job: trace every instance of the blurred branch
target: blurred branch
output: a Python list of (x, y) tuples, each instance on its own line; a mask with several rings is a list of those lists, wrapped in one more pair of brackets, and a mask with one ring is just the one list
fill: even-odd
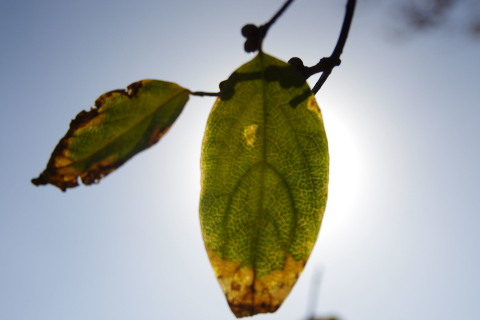
[(336, 317), (320, 318), (315, 317), (315, 313), (318, 302), (319, 298), (318, 300), (320, 290), (321, 276), (321, 271), (318, 269), (316, 269), (311, 283), (309, 301), (307, 309), (307, 313), (308, 317), (306, 320), (340, 320)]
[(404, 20), (405, 25), (412, 31), (424, 31), (438, 28), (448, 23), (460, 23), (463, 30), (476, 37), (480, 37), (480, 6), (478, 0), (405, 0), (399, 3), (395, 9), (399, 10), (401, 19)]
[(436, 26), (444, 22), (448, 14), (453, 8), (458, 1), (456, 0), (420, 0), (413, 1), (411, 0), (402, 4), (401, 7), (402, 13), (408, 24), (418, 29), (424, 29)]
[(309, 320), (314, 320), (315, 312), (317, 306), (320, 288), (321, 274), (320, 269), (316, 269), (311, 283), (309, 301), (307, 312), (310, 315)]

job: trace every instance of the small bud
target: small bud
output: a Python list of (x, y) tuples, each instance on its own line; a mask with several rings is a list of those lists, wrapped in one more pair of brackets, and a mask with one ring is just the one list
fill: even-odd
[(246, 52), (254, 52), (258, 50), (259, 49), (258, 44), (258, 39), (248, 39), (245, 41), (244, 48)]
[(301, 59), (297, 57), (293, 57), (287, 62), (291, 65), (296, 69), (299, 71), (302, 71), (305, 67), (302, 60)]
[(248, 24), (244, 26), (241, 31), (242, 35), (248, 39), (249, 38), (255, 38), (259, 36), (259, 28), (256, 26), (252, 24)]
[(225, 88), (225, 85), (227, 81), (228, 80), (223, 80), (225, 81), (221, 81), (219, 84), (220, 93), (221, 91), (222, 93), (224, 86)]

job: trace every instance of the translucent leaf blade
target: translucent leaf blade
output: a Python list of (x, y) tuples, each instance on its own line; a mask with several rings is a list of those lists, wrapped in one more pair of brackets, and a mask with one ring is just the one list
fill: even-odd
[(105, 93), (96, 100), (95, 107), (88, 111), (81, 111), (70, 124), (68, 132), (59, 142), (53, 152), (45, 170), (35, 179), (31, 182), (38, 186), (50, 183), (58, 187), (63, 191), (78, 185), (78, 176), (87, 185), (97, 182), (102, 178), (116, 169), (136, 154), (155, 144), (168, 130), (180, 114), (189, 98), (189, 91), (173, 83), (156, 80), (143, 80), (132, 84), (125, 90), (116, 90)]
[(263, 53), (259, 53), (253, 60), (236, 70), (228, 79), (210, 114), (203, 142), (201, 163), (202, 175), (202, 187), (200, 207), (200, 217), (204, 241), (212, 266), (234, 314), (238, 317), (276, 311), (289, 293), (302, 271), (317, 238), (327, 199), (329, 158), (327, 140), (320, 110), (307, 84), (300, 74), (289, 65)]

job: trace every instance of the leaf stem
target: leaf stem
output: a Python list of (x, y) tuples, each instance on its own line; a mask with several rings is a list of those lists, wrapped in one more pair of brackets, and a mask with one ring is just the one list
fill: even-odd
[[(323, 72), (320, 78), (315, 85), (312, 90), (315, 95), (320, 89), (323, 85), (332, 71), (334, 67), (340, 65), (340, 55), (342, 54), (344, 46), (346, 42), (351, 24), (356, 4), (356, 0), (348, 0), (346, 7), (346, 11), (345, 16), (340, 35), (334, 50), (330, 57), (321, 59), (319, 63), (315, 66), (311, 67), (312, 71)], [(317, 69), (321, 69), (317, 71)]]
[(217, 93), (211, 92), (207, 92), (197, 91), (195, 92), (190, 92), (191, 95), (198, 96), (219, 96), (220, 94), (220, 92), (215, 92)]

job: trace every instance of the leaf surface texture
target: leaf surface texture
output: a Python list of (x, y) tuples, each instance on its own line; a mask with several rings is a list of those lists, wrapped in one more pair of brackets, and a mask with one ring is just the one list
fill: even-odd
[(156, 80), (143, 80), (132, 84), (125, 90), (116, 90), (105, 93), (96, 100), (95, 107), (88, 111), (81, 111), (70, 124), (68, 132), (59, 142), (53, 152), (45, 170), (38, 178), (32, 179), (32, 183), (40, 185), (49, 183), (58, 187), (64, 191), (78, 185), (78, 176), (87, 185), (98, 182), (102, 178), (113, 171), (136, 154), (155, 144), (168, 130), (180, 114), (189, 98), (189, 91), (173, 83)]
[(317, 238), (327, 199), (329, 161), (327, 140), (320, 110), (311, 91), (303, 77), (292, 66), (261, 52), (255, 58), (235, 71), (226, 82), (210, 114), (202, 146), (201, 167), (202, 172), (200, 210), (202, 233), (211, 264), (233, 312), (238, 318), (277, 310), (289, 293), (303, 269)]

